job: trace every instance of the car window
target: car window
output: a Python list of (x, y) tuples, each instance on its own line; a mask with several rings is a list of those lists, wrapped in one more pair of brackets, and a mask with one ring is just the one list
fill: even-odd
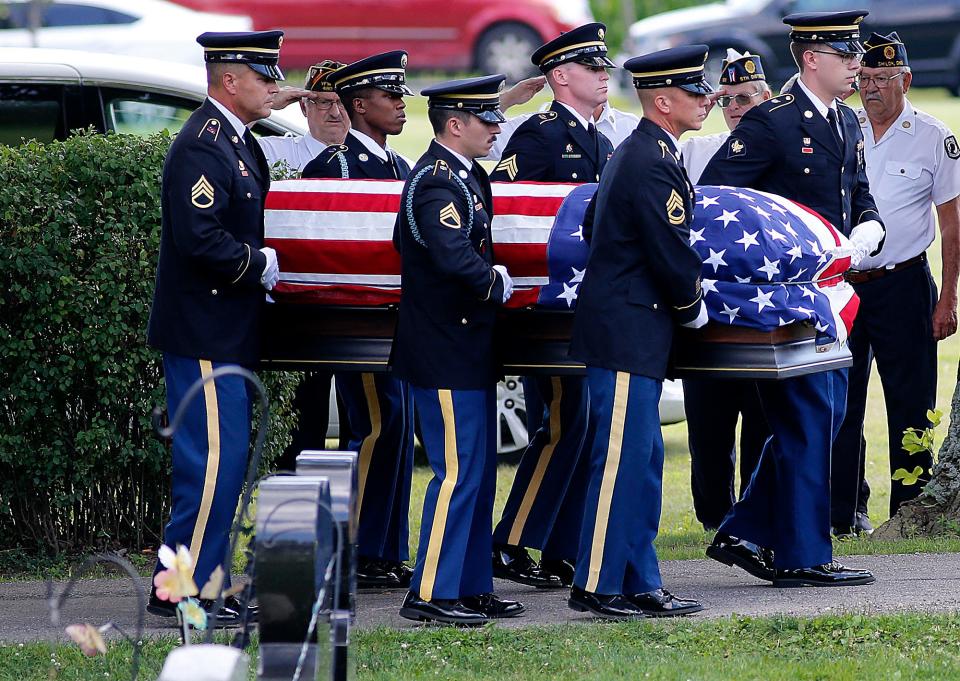
[(869, 10), (871, 3), (867, 0), (795, 0), (789, 4), (789, 11), (792, 13), (807, 12), (836, 11), (858, 9)]
[(178, 132), (193, 111), (200, 103), (174, 97), (149, 93), (139, 93), (115, 89), (103, 89), (103, 97), (105, 116), (109, 127), (119, 133), (142, 135), (146, 136), (165, 130), (174, 133)]
[(41, 142), (49, 142), (62, 137), (64, 133), (63, 98), (63, 86), (35, 84), (0, 84), (0, 144), (13, 146), (20, 144), (23, 139), (35, 139)]
[(58, 27), (132, 23), (138, 19), (134, 16), (105, 8), (101, 8), (67, 3), (54, 3), (45, 8), (42, 21), (43, 27)]

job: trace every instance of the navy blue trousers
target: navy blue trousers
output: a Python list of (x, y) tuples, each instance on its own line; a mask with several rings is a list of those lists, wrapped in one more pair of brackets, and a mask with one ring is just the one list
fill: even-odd
[[(580, 478), (577, 473), (589, 426), (589, 400), (586, 380), (578, 376), (538, 377), (533, 381), (524, 380), (525, 400), (532, 406), (539, 400), (543, 405), (543, 422), (537, 431), (531, 434), (530, 442), (523, 454), (500, 521), (494, 532), (494, 542), (545, 550), (548, 557), (572, 560), (576, 558), (585, 493), (585, 463), (579, 468)], [(533, 382), (536, 387), (535, 392), (530, 389)]]
[(661, 578), (653, 542), (658, 532), (661, 508), (664, 449), (657, 408), (663, 383), (652, 378), (588, 366), (591, 418), (595, 420), (595, 432), (589, 452), (590, 472), (574, 584), (587, 591), (600, 594), (641, 594), (661, 587)]
[(832, 546), (830, 536), (830, 455), (832, 442), (838, 431), (843, 417), (847, 380), (846, 370), (834, 370), (780, 380), (757, 380), (757, 388), (771, 435), (764, 446), (759, 463), (743, 495), (720, 525), (721, 532), (773, 549), (775, 567), (782, 569), (809, 567), (832, 561)]
[[(232, 557), (224, 558), (228, 548), (230, 528), (235, 515), (247, 468), (249, 450), (251, 403), (248, 384), (240, 376), (230, 375), (206, 384), (203, 389), (190, 403), (172, 442), (172, 500), (171, 517), (164, 531), (164, 543), (172, 548), (183, 545), (189, 548), (194, 560), (194, 581), (202, 589), (215, 567), (224, 564), (228, 584)], [(164, 376), (167, 392), (167, 410), (172, 420), (186, 392), (194, 382), (227, 364), (163, 353)]]
[(439, 390), (410, 386), (420, 426), (423, 445), (434, 476), (428, 484), (424, 501), (420, 539), (411, 589), (425, 600), (452, 599), (492, 592), (492, 518), (496, 479), (496, 387), (479, 390)]
[(344, 405), (351, 435), (347, 449), (358, 452), (358, 552), (359, 556), (405, 562), (409, 557), (409, 536), (408, 520), (414, 446), (413, 414), (408, 385), (387, 373), (337, 373), (336, 388)]
[[(871, 281), (854, 285), (861, 302), (849, 342), (854, 363), (851, 369), (847, 413), (834, 447), (831, 508), (832, 522), (835, 527), (853, 526), (856, 511), (866, 512), (870, 491), (864, 475), (866, 444), (863, 431), (868, 385), (872, 364), (875, 358), (882, 385), (887, 416), (890, 475), (899, 468), (911, 470), (920, 465), (927, 472), (932, 465), (932, 457), (922, 453), (910, 455), (902, 449), (903, 432), (908, 428), (928, 428), (927, 410), (935, 408), (937, 381), (937, 344), (933, 337), (932, 314), (938, 298), (937, 288), (925, 262)], [(902, 503), (916, 497), (930, 477), (925, 472), (916, 485), (904, 485), (900, 480), (892, 480), (889, 513), (893, 516)]]
[[(691, 484), (696, 518), (708, 529), (716, 529), (732, 507), (737, 498), (742, 495), (759, 461), (763, 446), (769, 434), (754, 380), (703, 378), (683, 379), (684, 406), (688, 428), (688, 442), (691, 458)], [(737, 458), (736, 429), (738, 419), (741, 419), (740, 446), (740, 483), (739, 494), (735, 494), (735, 474)]]

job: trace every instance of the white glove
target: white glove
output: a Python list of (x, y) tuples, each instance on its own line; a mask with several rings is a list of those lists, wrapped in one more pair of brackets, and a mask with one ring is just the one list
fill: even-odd
[(512, 279), (503, 265), (494, 265), (493, 268), (502, 278), (504, 282), (503, 297), (502, 303), (505, 303), (512, 296), (514, 285)]
[(875, 220), (869, 220), (856, 225), (852, 230), (849, 239), (854, 251), (851, 255), (851, 263), (852, 267), (856, 267), (865, 257), (876, 251), (885, 234), (885, 230), (879, 222)]
[(701, 299), (701, 304), (697, 318), (689, 322), (682, 324), (683, 327), (695, 329), (704, 326), (709, 320), (707, 309), (704, 301)]
[(279, 271), (276, 251), (270, 247), (265, 247), (260, 249), (266, 258), (266, 263), (259, 282), (268, 290), (272, 290), (279, 280)]

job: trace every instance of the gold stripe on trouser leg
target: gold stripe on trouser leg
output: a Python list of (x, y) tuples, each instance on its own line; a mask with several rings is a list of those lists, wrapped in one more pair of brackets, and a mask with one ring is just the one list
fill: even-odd
[(585, 591), (594, 592), (599, 581), (611, 506), (620, 462), (624, 431), (630, 379), (630, 374), (623, 372), (617, 372), (614, 399), (606, 457), (595, 519), (588, 575)]
[[(204, 535), (215, 493), (220, 461), (220, 440), (218, 400), (214, 380), (204, 384), (203, 388), (206, 413), (208, 448), (207, 461), (203, 487), (200, 504), (190, 544), (190, 549), (193, 559), (194, 570), (199, 557), (203, 541)], [(202, 379), (207, 379), (213, 371), (212, 363), (208, 360), (199, 360), (201, 375)]]
[(549, 420), (550, 436), (548, 441), (542, 449), (529, 484), (525, 492), (507, 540), (508, 544), (519, 546), (524, 528), (531, 509), (536, 499), (550, 461), (561, 436), (561, 413), (562, 383), (558, 376), (551, 379), (553, 395), (549, 408)]
[(382, 425), (381, 410), (375, 382), (375, 375), (371, 373), (362, 373), (361, 378), (371, 426), (371, 432), (363, 441), (360, 448), (358, 466), (358, 488), (357, 515), (360, 511), (363, 501), (366, 481), (369, 471), (374, 449), (382, 431)]
[(444, 424), (444, 459), (445, 471), (438, 495), (421, 580), (420, 597), (427, 601), (431, 600), (437, 572), (440, 553), (452, 495), (458, 479), (458, 455), (456, 437), (456, 430), (452, 394), (450, 390), (438, 390), (438, 397)]

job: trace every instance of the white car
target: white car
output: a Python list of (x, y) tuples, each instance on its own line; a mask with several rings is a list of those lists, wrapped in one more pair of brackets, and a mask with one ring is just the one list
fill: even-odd
[(0, 0), (0, 47), (31, 47), (87, 50), (136, 57), (158, 58), (170, 61), (202, 65), (202, 53), (195, 41), (197, 35), (206, 31), (252, 31), (252, 20), (245, 16), (198, 12), (164, 0), (53, 0), (38, 4), (39, 24), (35, 33), (30, 30), (31, 2), (27, 0)]
[[(66, 138), (72, 130), (91, 127), (100, 132), (114, 131), (123, 133), (150, 134), (166, 129), (175, 133), (206, 97), (206, 75), (203, 67), (130, 57), (118, 59), (115, 55), (75, 51), (28, 48), (0, 48), (0, 144), (19, 144), (22, 138), (34, 138), (42, 142)], [(307, 130), (306, 120), (297, 106), (291, 106), (254, 125), (254, 132), (261, 135), (293, 134), (302, 135)]]

